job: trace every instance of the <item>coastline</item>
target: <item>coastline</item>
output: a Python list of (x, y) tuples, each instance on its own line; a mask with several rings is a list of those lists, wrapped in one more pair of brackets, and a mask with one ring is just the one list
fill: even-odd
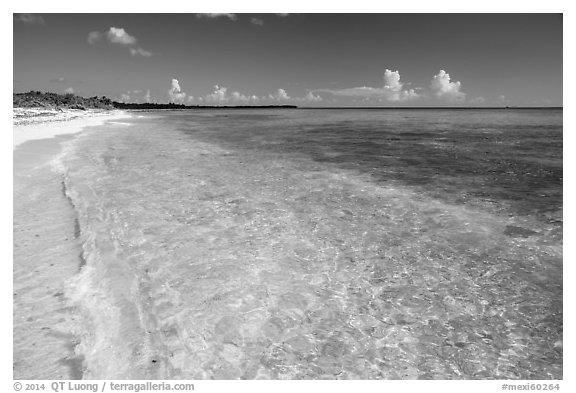
[(67, 282), (78, 273), (82, 260), (82, 247), (78, 231), (76, 212), (66, 193), (64, 175), (54, 163), (64, 149), (64, 145), (87, 127), (101, 125), (107, 121), (130, 117), (125, 111), (68, 111), (52, 116), (20, 117), (13, 127), (13, 303), (13, 378), (18, 379), (82, 379), (82, 355), (76, 354), (75, 348), (78, 343), (78, 313), (69, 303), (66, 296)]
[(13, 108), (13, 149), (28, 141), (53, 138), (60, 135), (80, 133), (85, 127), (100, 125), (109, 120), (116, 120), (132, 116), (125, 111), (119, 110), (87, 110), (83, 111), (77, 110), (66, 110), (60, 111), (38, 108)]

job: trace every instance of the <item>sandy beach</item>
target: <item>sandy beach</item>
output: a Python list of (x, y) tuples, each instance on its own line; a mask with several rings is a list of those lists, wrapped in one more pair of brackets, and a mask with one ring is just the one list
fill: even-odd
[(102, 124), (108, 120), (124, 118), (130, 116), (123, 112), (62, 111), (58, 116), (15, 117), (13, 166), (13, 262), (13, 296), (14, 378), (21, 379), (41, 378), (50, 379), (78, 379), (82, 377), (81, 360), (75, 356), (75, 313), (65, 302), (65, 282), (78, 272), (82, 250), (78, 238), (79, 234), (73, 207), (65, 192), (63, 176), (53, 164), (62, 150), (64, 142), (71, 139), (86, 127)]
[(14, 108), (13, 113), (13, 145), (14, 149), (18, 146), (27, 141), (52, 138), (58, 135), (64, 135), (73, 134), (81, 131), (84, 127), (100, 125), (109, 120), (114, 120), (124, 118), (130, 116), (125, 113), (127, 112), (119, 111), (87, 110), (72, 110), (58, 111), (49, 109), (29, 108)]

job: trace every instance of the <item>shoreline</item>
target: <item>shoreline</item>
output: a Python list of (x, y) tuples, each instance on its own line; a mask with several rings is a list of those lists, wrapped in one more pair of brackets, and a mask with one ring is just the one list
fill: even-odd
[(13, 151), (24, 143), (33, 140), (50, 139), (60, 135), (73, 134), (81, 132), (85, 127), (102, 125), (109, 120), (117, 120), (132, 117), (128, 112), (121, 110), (104, 111), (100, 110), (89, 110), (85, 111), (71, 110), (58, 111), (50, 110), (45, 110), (41, 108), (14, 108), (13, 117)]
[(102, 125), (108, 121), (130, 117), (125, 111), (81, 111), (58, 112), (63, 116), (31, 116), (26, 123), (13, 126), (13, 271), (13, 377), (17, 379), (83, 379), (82, 355), (77, 354), (79, 319), (78, 311), (70, 305), (67, 297), (68, 281), (77, 275), (82, 263), (82, 246), (78, 231), (76, 212), (66, 194), (64, 175), (53, 162), (65, 151), (65, 145), (88, 127)]
[(14, 152), (13, 185), (13, 287), (13, 338), (14, 342), (13, 377), (19, 379), (42, 378), (53, 379), (80, 379), (82, 375), (74, 349), (77, 341), (75, 334), (77, 318), (65, 299), (66, 282), (78, 272), (78, 256), (81, 252), (81, 245), (74, 232), (75, 213), (62, 192), (62, 176), (49, 163), (62, 151), (62, 144), (74, 136), (30, 141)]

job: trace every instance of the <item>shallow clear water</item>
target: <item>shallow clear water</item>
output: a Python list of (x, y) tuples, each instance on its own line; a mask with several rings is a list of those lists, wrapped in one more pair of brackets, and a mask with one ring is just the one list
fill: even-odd
[(83, 359), (83, 378), (199, 378), (456, 379), (562, 379), (562, 110), (385, 110), (216, 110), (204, 111), (138, 113), (138, 118), (86, 131), (67, 145), (62, 161), (66, 193), (75, 206), (83, 244), (82, 271), (67, 284), (66, 298), (81, 317), (76, 353)]

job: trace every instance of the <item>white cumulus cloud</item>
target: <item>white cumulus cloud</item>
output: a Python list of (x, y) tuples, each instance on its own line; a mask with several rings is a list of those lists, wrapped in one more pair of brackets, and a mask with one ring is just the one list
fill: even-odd
[(71, 87), (70, 87), (66, 89), (65, 92), (67, 94), (72, 94), (74, 93), (74, 89)]
[(386, 68), (385, 73), (383, 78), (385, 83), (384, 85), (384, 89), (390, 92), (383, 97), (389, 101), (406, 101), (415, 99), (419, 97), (419, 94), (413, 89), (407, 89), (403, 90), (404, 85), (400, 80), (400, 76), (399, 71), (392, 71)]
[(136, 43), (136, 38), (130, 35), (122, 28), (111, 27), (107, 33), (107, 37), (110, 42), (119, 44), (124, 45), (132, 45)]
[(171, 83), (171, 87), (168, 93), (170, 97), (171, 102), (180, 103), (185, 100), (186, 94), (187, 93), (182, 92), (179, 83), (180, 82), (176, 79), (172, 79)]
[(217, 104), (221, 104), (225, 103), (228, 99), (227, 94), (227, 88), (222, 86), (216, 85), (214, 87), (214, 91), (206, 96), (205, 99), (208, 102)]
[(420, 98), (420, 94), (414, 89), (404, 89), (404, 83), (402, 83), (399, 71), (393, 71), (386, 69), (383, 76), (384, 83), (384, 87), (371, 87), (365, 86), (341, 89), (317, 89), (314, 91), (329, 93), (336, 96), (360, 98), (364, 98), (366, 102), (370, 102), (370, 100), (376, 100), (377, 102), (386, 101), (397, 102), (402, 101), (406, 101)]
[(278, 101), (287, 101), (291, 99), (285, 89), (279, 88), (276, 93), (272, 94), (271, 94), (267, 97), (271, 100)]
[(449, 74), (444, 71), (445, 70), (440, 70), (438, 74), (434, 75), (430, 85), (431, 89), (435, 96), (439, 98), (444, 99), (450, 102), (461, 102), (465, 100), (466, 94), (460, 91), (461, 87), (461, 82), (452, 82)]
[(124, 28), (116, 27), (110, 27), (108, 31), (103, 33), (98, 31), (93, 31), (88, 34), (87, 40), (89, 44), (94, 44), (101, 40), (104, 36), (111, 43), (122, 46), (128, 47), (129, 53), (133, 56), (138, 56), (149, 57), (153, 55), (150, 51), (144, 50), (143, 48), (136, 46), (137, 40), (135, 37), (128, 34)]
[(151, 102), (150, 90), (148, 88), (144, 97), (144, 101), (148, 103)]
[(256, 95), (249, 96), (236, 91), (229, 93), (228, 88), (223, 86), (215, 85), (213, 92), (207, 95), (202, 99), (202, 97), (198, 98), (200, 102), (204, 102), (215, 105), (246, 105), (258, 103), (259, 99)]
[(388, 69), (386, 69), (383, 78), (385, 83), (384, 88), (391, 91), (397, 92), (402, 90), (403, 85), (400, 81), (400, 75), (398, 71), (394, 71), (394, 72)]
[(233, 91), (231, 95), (231, 101), (232, 101), (236, 103), (246, 103), (249, 101), (249, 97), (236, 91)]
[(285, 89), (278, 89), (276, 92), (260, 97), (256, 95), (244, 94), (237, 91), (231, 91), (226, 87), (218, 85), (215, 85), (212, 92), (202, 97), (197, 97), (194, 101), (201, 103), (203, 102), (212, 105), (263, 105), (282, 102), (282, 103), (291, 102), (318, 102), (323, 99), (319, 96), (314, 94), (311, 91), (304, 97), (291, 98)]

